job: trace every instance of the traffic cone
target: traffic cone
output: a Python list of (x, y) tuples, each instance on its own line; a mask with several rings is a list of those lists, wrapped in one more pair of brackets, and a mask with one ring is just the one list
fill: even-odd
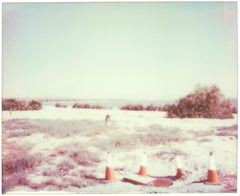
[(139, 171), (139, 175), (143, 176), (147, 176), (147, 167), (146, 166), (142, 166), (141, 164)]
[(180, 160), (178, 155), (176, 153), (175, 155), (176, 157), (175, 158), (177, 167), (176, 178), (178, 179), (182, 177), (183, 175), (184, 177), (185, 172), (183, 168), (183, 166), (181, 160)]
[(146, 164), (147, 162), (147, 158), (145, 152), (144, 153), (141, 166), (140, 165), (139, 173), (138, 174), (142, 176), (147, 176), (147, 168)]
[(107, 162), (105, 172), (105, 180), (106, 180), (110, 181), (115, 180), (114, 168), (113, 170), (112, 165), (112, 163), (111, 154), (108, 152)]
[(209, 167), (207, 175), (207, 179), (205, 183), (206, 184), (219, 184), (219, 181), (217, 172), (215, 164), (215, 161), (213, 156), (213, 152), (210, 152), (210, 156)]

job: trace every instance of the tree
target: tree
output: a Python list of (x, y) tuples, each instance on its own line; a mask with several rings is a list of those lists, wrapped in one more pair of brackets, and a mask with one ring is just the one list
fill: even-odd
[(202, 86), (198, 85), (196, 89), (191, 93), (184, 97), (179, 100), (175, 106), (175, 104), (167, 106), (167, 116), (171, 118), (179, 117), (180, 118), (217, 118), (222, 119), (229, 118), (233, 118), (232, 112), (233, 110), (232, 104), (230, 100), (229, 99), (225, 99), (219, 88), (215, 85), (209, 86), (211, 87), (206, 86)]

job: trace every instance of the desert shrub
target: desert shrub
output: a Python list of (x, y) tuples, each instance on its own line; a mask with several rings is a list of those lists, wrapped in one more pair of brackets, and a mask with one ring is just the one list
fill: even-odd
[(93, 109), (103, 109), (104, 107), (100, 105), (97, 104), (95, 105), (90, 106), (92, 110)]
[(100, 160), (98, 156), (98, 155), (95, 154), (91, 152), (84, 150), (75, 150), (69, 153), (69, 157), (74, 160), (77, 164), (84, 166), (92, 166), (96, 163), (100, 162)]
[(77, 135), (87, 136), (91, 136), (97, 132), (104, 130), (105, 126), (99, 121), (76, 120), (72, 120), (68, 121), (62, 120), (56, 119), (58, 120), (46, 120), (40, 119), (36, 120), (28, 119), (11, 119), (9, 120), (3, 121), (3, 129), (7, 136), (11, 137), (26, 136), (30, 135), (37, 132), (39, 133), (43, 133), (49, 136), (59, 138), (67, 137), (71, 137)]
[(33, 132), (29, 130), (26, 130), (23, 129), (19, 130), (15, 130), (9, 131), (7, 132), (7, 136), (8, 138), (19, 137), (24, 137), (32, 135)]
[(40, 102), (33, 100), (29, 102), (28, 105), (29, 110), (40, 110), (42, 108), (42, 104)]
[(173, 105), (175, 104), (167, 104), (163, 106), (159, 106), (158, 111), (162, 111), (166, 112), (170, 110), (172, 109), (170, 108), (175, 107)]
[(3, 169), (3, 173), (4, 175), (8, 175), (13, 173), (22, 171), (32, 169), (34, 166), (36, 162), (36, 161), (35, 157), (31, 156), (26, 156), (25, 154), (23, 155), (19, 155), (16, 157), (12, 158), (8, 157), (10, 159), (4, 160), (2, 168)]
[(239, 113), (238, 112), (236, 107), (233, 107), (232, 109), (232, 113), (235, 114)]
[(59, 103), (57, 103), (56, 102), (55, 107), (61, 107), (63, 106)]
[(104, 109), (104, 107), (98, 104), (94, 105), (84, 104), (75, 103), (72, 107), (72, 108), (76, 108), (91, 109)]
[[(28, 185), (28, 180), (26, 179), (27, 175), (33, 171), (41, 162), (41, 160), (42, 160), (40, 155), (31, 155), (27, 153), (28, 146), (20, 146), (15, 144), (9, 143), (4, 147), (4, 152), (9, 151), (9, 153), (3, 157), (2, 162), (2, 192), (5, 193), (10, 190), (16, 186)], [(5, 149), (8, 148), (10, 149)]]
[(68, 106), (58, 103), (57, 104), (56, 102), (55, 107), (62, 108), (66, 108)]
[(159, 111), (167, 111), (165, 107), (166, 106), (158, 106), (156, 110)]
[(158, 125), (151, 125), (147, 128), (145, 128), (141, 131), (144, 133), (145, 131), (145, 134), (140, 134), (136, 135), (136, 140), (139, 140), (139, 144), (140, 143), (144, 145), (153, 146), (161, 144), (163, 144), (171, 142), (178, 142), (182, 140), (183, 138), (184, 137), (180, 134), (181, 132), (181, 130), (176, 128), (168, 129), (166, 129)]
[(164, 144), (170, 142), (177, 142), (181, 141), (182, 138), (180, 136), (171, 133), (175, 131), (169, 131), (169, 133), (160, 133), (154, 132), (139, 134), (134, 135), (130, 135), (127, 137), (122, 136), (120, 137), (112, 137), (112, 139), (106, 147), (108, 147), (104, 150), (111, 150), (118, 149), (127, 150), (139, 147), (143, 145), (146, 146), (155, 146), (160, 144)]
[(182, 118), (215, 118), (220, 119), (233, 118), (232, 111), (232, 105), (230, 100), (229, 99), (225, 99), (219, 88), (214, 85), (210, 87), (204, 87), (198, 86), (194, 92), (182, 98), (175, 104), (170, 105), (166, 106), (167, 110), (167, 115), (169, 118), (173, 118), (177, 117)]
[(10, 119), (12, 120), (7, 120), (2, 122), (3, 129), (6, 130), (11, 130), (26, 129), (33, 128), (29, 125), (31, 124), (26, 122), (28, 121), (24, 119), (25, 120), (21, 119)]
[(64, 161), (57, 165), (58, 170), (62, 171), (67, 172), (75, 167), (68, 161), (64, 160)]
[(106, 181), (96, 177), (91, 173), (86, 171), (87, 170), (80, 170), (76, 176), (77, 176), (77, 180), (74, 178), (64, 177), (63, 180), (64, 184), (67, 184), (68, 186), (72, 186), (80, 188), (91, 186), (95, 186), (99, 184), (104, 184), (108, 183)]
[(72, 107), (73, 108), (80, 108), (80, 104), (79, 103), (75, 103)]
[(110, 140), (106, 139), (106, 140), (97, 141), (95, 144), (96, 147), (100, 148), (105, 151), (111, 151), (111, 152), (115, 151), (117, 152), (122, 150), (124, 151), (136, 148), (143, 146), (155, 146), (160, 144), (173, 143), (182, 141), (186, 138), (181, 134), (181, 130), (176, 128), (170, 129), (171, 128), (167, 129), (160, 127), (162, 126), (154, 125), (150, 125), (149, 127), (145, 127), (138, 129), (138, 133), (134, 134), (127, 135), (123, 134), (118, 134), (112, 135)]
[(48, 168), (44, 170), (43, 169), (42, 174), (43, 176), (56, 177), (62, 176), (61, 175), (61, 173), (56, 169), (57, 170), (53, 170), (52, 168)]
[(3, 111), (10, 110), (16, 111), (19, 110), (21, 111), (26, 110), (40, 110), (42, 108), (42, 104), (39, 102), (34, 100), (30, 101), (19, 100), (15, 99), (3, 99), (2, 102), (2, 109)]
[(131, 104), (123, 106), (119, 109), (124, 110), (131, 110), (140, 111), (144, 110), (144, 106), (140, 105), (134, 105)]
[(158, 107), (151, 104), (151, 105), (146, 106), (145, 110), (150, 111), (155, 111), (159, 108)]
[(23, 171), (19, 172), (18, 172), (11, 174), (13, 175), (7, 175), (7, 176), (3, 174), (2, 179), (2, 193), (4, 194), (6, 193), (16, 186), (24, 186), (29, 184), (29, 182), (26, 178), (28, 174), (27, 172)]
[(140, 111), (144, 111), (142, 110), (147, 111), (165, 111), (163, 106), (155, 106), (152, 104), (149, 105), (145, 107), (141, 105), (137, 105), (130, 104), (126, 105), (125, 105), (119, 108), (122, 110), (129, 110)]
[(233, 137), (238, 138), (238, 125), (233, 125), (229, 127), (221, 127), (216, 130), (218, 131), (214, 133), (218, 136), (235, 136)]
[(13, 109), (17, 108), (18, 103), (17, 102), (15, 99), (3, 99), (2, 102), (2, 110), (12, 110), (10, 109), (15, 110)]

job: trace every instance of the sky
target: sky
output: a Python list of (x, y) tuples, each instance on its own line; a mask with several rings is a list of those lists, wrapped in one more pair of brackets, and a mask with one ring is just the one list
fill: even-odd
[(14, 97), (29, 98), (33, 97), (50, 98), (56, 97), (69, 98), (114, 99), (176, 99), (184, 96), (194, 90), (197, 84), (210, 85), (216, 84), (227, 98), (237, 98), (237, 77), (238, 72), (237, 57), (237, 2), (188, 2), (148, 3), (143, 3), (2, 3), (2, 94), (3, 98)]

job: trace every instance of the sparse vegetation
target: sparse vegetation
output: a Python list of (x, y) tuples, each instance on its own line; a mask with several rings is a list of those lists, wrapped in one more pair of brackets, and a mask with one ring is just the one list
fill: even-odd
[(27, 152), (28, 148), (25, 146), (21, 146), (11, 143), (4, 143), (4, 145), (3, 150), (8, 152), (8, 154), (4, 155), (2, 161), (2, 192), (5, 193), (10, 190), (14, 187), (17, 186), (28, 185), (29, 181), (26, 178), (29, 173), (33, 172), (34, 168), (40, 164), (41, 163), (41, 159), (40, 155), (31, 155)]
[(154, 111), (158, 110), (158, 107), (151, 104), (151, 105), (146, 106), (145, 109), (147, 111)]
[(97, 122), (92, 123), (91, 121), (75, 120), (68, 121), (60, 120), (39, 120), (17, 119), (12, 119), (3, 122), (3, 128), (7, 130), (6, 132), (10, 137), (27, 136), (32, 134), (36, 132), (41, 133), (45, 133), (45, 134), (53, 137), (62, 138), (66, 137), (75, 136), (79, 134), (86, 136), (90, 136), (94, 134), (96, 131), (100, 131), (104, 129), (104, 124)]
[[(140, 115), (136, 113), (118, 111), (116, 114), (127, 114), (122, 118), (118, 115), (112, 115), (115, 122), (107, 128), (104, 123), (104, 118), (101, 120), (77, 120), (15, 119), (3, 120), (2, 124), (3, 130), (2, 137), (3, 145), (3, 178), (2, 185), (4, 193), (12, 190), (51, 191), (77, 191), (81, 192), (83, 187), (89, 187), (83, 190), (99, 190), (97, 185), (108, 183), (104, 180), (104, 175), (107, 157), (107, 152), (112, 152), (112, 162), (117, 178), (129, 172), (133, 172), (137, 170), (142, 157), (142, 150), (146, 151), (148, 160), (148, 164), (156, 166), (161, 163), (161, 170), (168, 168), (168, 171), (175, 171), (175, 157), (174, 152), (181, 156), (189, 168), (189, 180), (183, 183), (179, 182), (178, 187), (172, 187), (173, 192), (183, 188), (194, 178), (199, 176), (204, 179), (206, 172), (202, 168), (207, 169), (204, 162), (195, 163), (199, 153), (204, 153), (200, 149), (209, 145), (217, 140), (226, 144), (235, 144), (237, 141), (237, 124), (226, 125), (226, 127), (221, 127), (224, 125), (222, 120), (213, 120), (217, 122), (211, 129), (202, 131), (189, 128), (188, 127), (195, 126), (195, 119), (168, 119), (164, 118), (159, 120), (156, 116), (159, 113), (154, 113), (155, 122), (151, 120), (152, 124), (147, 124), (151, 115), (144, 113)], [(232, 171), (234, 180), (230, 182), (228, 177), (224, 183), (224, 191), (235, 191), (236, 175)], [(185, 128), (170, 126), (165, 121), (171, 122), (184, 123), (181, 125), (192, 125)], [(234, 149), (229, 148), (227, 153), (231, 153), (233, 168), (235, 170), (234, 155)], [(210, 122), (210, 119), (199, 119), (196, 124), (204, 122)], [(149, 104), (148, 110), (159, 109), (154, 106)], [(131, 117), (138, 121), (131, 123)], [(195, 145), (198, 145), (196, 154), (194, 151)], [(104, 112), (97, 111), (104, 117)], [(193, 192), (197, 190), (189, 186)], [(227, 173), (223, 166), (223, 173)], [(100, 186), (104, 193), (104, 186)], [(192, 152), (196, 157), (192, 157)], [(193, 173), (190, 172), (195, 169)]]
[(75, 162), (79, 165), (86, 166), (92, 166), (96, 163), (100, 162), (100, 161), (99, 157), (95, 154), (91, 152), (84, 150), (75, 150), (71, 152), (70, 151), (69, 157)]
[(119, 108), (122, 110), (126, 110), (141, 111), (163, 111), (163, 107), (161, 106), (155, 106), (152, 104), (149, 105), (145, 107), (143, 105), (137, 104), (139, 105), (127, 104), (129, 105), (125, 105)]
[(120, 134), (112, 136), (110, 140), (104, 141), (105, 140), (97, 141), (95, 145), (102, 148), (103, 150), (107, 151), (111, 151), (115, 150), (117, 151), (121, 150), (123, 151), (125, 150), (136, 149), (142, 146), (156, 146), (156, 145), (182, 141), (185, 137), (180, 134), (181, 130), (176, 128), (172, 129), (165, 129), (160, 126), (155, 125), (151, 125), (151, 126), (138, 130), (139, 134), (132, 134), (127, 136), (127, 138), (124, 134)]
[(55, 106), (55, 107), (60, 108), (66, 108), (67, 106), (60, 103), (56, 103)]
[(216, 135), (221, 136), (231, 136), (236, 138), (237, 140), (238, 136), (238, 125), (232, 125), (234, 126), (226, 127), (222, 127), (217, 129)]
[(202, 87), (203, 86), (198, 86), (194, 92), (180, 99), (177, 103), (177, 104), (168, 105), (167, 108), (167, 116), (170, 118), (177, 118), (175, 117), (184, 118), (216, 118), (220, 119), (233, 118), (232, 112), (233, 110), (232, 104), (230, 100), (229, 99), (225, 99), (220, 90), (217, 86), (214, 85), (210, 87), (206, 86)]
[(156, 106), (152, 104), (148, 105), (145, 108), (143, 105), (137, 104), (139, 105), (127, 104), (129, 105), (125, 105), (119, 108), (122, 110), (126, 110), (141, 111), (167, 111), (168, 107), (169, 107), (168, 105), (160, 106)]
[(34, 100), (30, 101), (19, 100), (15, 99), (3, 99), (2, 102), (2, 110), (5, 111), (11, 111), (9, 110), (15, 111), (32, 110), (40, 110), (42, 108), (42, 104), (39, 102)]
[(140, 111), (144, 110), (144, 107), (141, 105), (134, 105), (131, 104), (123, 106), (119, 109), (124, 110), (129, 110)]
[(96, 105), (83, 104), (75, 103), (72, 107), (72, 108), (76, 108), (89, 109), (104, 109), (104, 107), (100, 105), (96, 104)]

